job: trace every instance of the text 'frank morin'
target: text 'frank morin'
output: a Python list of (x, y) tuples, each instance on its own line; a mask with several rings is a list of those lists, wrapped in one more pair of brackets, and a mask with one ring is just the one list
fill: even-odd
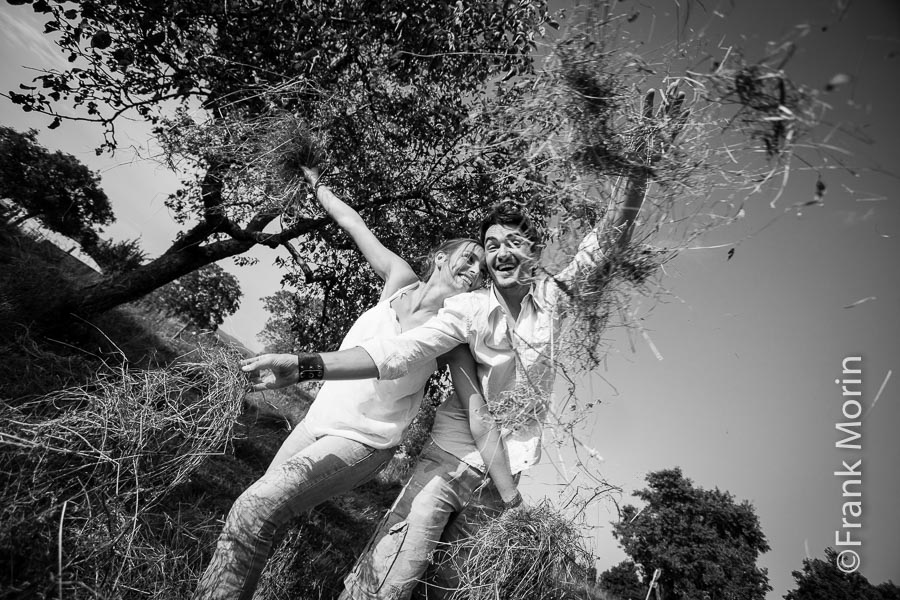
[(835, 428), (845, 436), (834, 444), (837, 449), (854, 452), (849, 459), (842, 460), (842, 469), (834, 472), (834, 476), (842, 479), (842, 509), (841, 528), (835, 531), (835, 544), (839, 551), (836, 558), (836, 566), (845, 573), (856, 572), (860, 566), (859, 550), (862, 545), (860, 534), (862, 523), (862, 417), (862, 359), (856, 355), (842, 359), (842, 378), (834, 380), (842, 389), (841, 422), (836, 423)]

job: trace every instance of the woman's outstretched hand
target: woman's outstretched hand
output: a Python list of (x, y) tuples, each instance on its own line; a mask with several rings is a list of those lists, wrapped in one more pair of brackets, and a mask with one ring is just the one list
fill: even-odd
[[(241, 360), (241, 370), (247, 374), (250, 379), (253, 391), (262, 391), (283, 388), (298, 382), (299, 376), (298, 356), (293, 354), (263, 354), (258, 356), (247, 359)], [(260, 375), (261, 370), (271, 371), (264, 377)]]

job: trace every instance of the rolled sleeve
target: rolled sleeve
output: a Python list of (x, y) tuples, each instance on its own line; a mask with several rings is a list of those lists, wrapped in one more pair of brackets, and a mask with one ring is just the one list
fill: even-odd
[(605, 260), (600, 244), (598, 232), (595, 228), (585, 236), (579, 245), (578, 249), (571, 262), (553, 278), (558, 281), (567, 282), (573, 279), (580, 270), (587, 268), (595, 267)]
[(478, 307), (469, 294), (462, 294), (447, 299), (438, 314), (420, 326), (412, 329), (396, 337), (368, 340), (360, 345), (372, 358), (378, 369), (379, 379), (388, 380), (405, 376), (412, 366), (420, 362), (434, 359), (462, 343), (466, 343), (471, 329), (472, 311)]

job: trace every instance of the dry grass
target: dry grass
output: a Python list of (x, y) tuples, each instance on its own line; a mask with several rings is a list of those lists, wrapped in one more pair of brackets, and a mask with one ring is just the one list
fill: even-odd
[(0, 358), (0, 399), (17, 405), (59, 389), (79, 385), (92, 380), (97, 371), (123, 362), (143, 366), (165, 363), (195, 348), (196, 344), (173, 339), (171, 335), (177, 329), (171, 321), (134, 305), (126, 305), (96, 316), (89, 322), (60, 311), (59, 307), (75, 290), (80, 278), (92, 277), (93, 271), (48, 242), (41, 242), (30, 235), (0, 222)]
[(223, 452), (241, 407), (245, 384), (232, 354), (212, 349), (195, 362), (181, 362), (164, 369), (146, 371), (121, 369), (101, 374), (93, 384), (61, 390), (17, 406), (2, 405), (0, 476), (2, 480), (0, 551), (9, 568), (8, 595), (24, 594), (39, 597), (57, 591), (67, 597), (143, 598), (148, 590), (178, 589), (177, 598), (192, 585), (198, 558), (196, 543), (218, 527), (189, 506), (163, 512), (157, 508), (171, 490), (184, 483), (208, 455)]
[[(16, 231), (3, 229), (0, 245), (0, 411), (0, 598), (189, 598), (221, 531), (221, 521), (235, 497), (263, 472), (289, 429), (305, 412), (310, 396), (297, 387), (268, 395), (242, 415), (243, 381), (237, 369), (237, 354), (226, 351), (207, 334), (192, 332), (156, 311), (149, 300), (121, 307), (84, 322), (53, 311), (35, 311), (72, 286), (71, 272), (59, 267), (57, 254)], [(397, 491), (396, 481), (372, 484), (351, 498), (342, 519), (300, 519), (287, 539), (304, 541), (283, 546), (278, 556), (324, 556), (312, 569), (279, 571), (277, 559), (266, 586), (277, 596), (289, 589), (320, 590), (301, 597), (317, 598), (323, 587), (336, 590), (354, 558), (354, 542), (366, 538)], [(335, 539), (343, 539), (344, 548), (334, 549)]]
[(458, 600), (493, 600), (502, 599), (531, 600), (557, 600), (586, 598), (584, 584), (591, 572), (592, 558), (584, 547), (578, 527), (546, 503), (535, 506), (525, 506), (507, 511), (481, 528), (473, 538), (456, 543), (451, 549), (449, 559), (461, 562), (461, 590), (455, 595)]
[[(203, 148), (205, 160), (232, 165), (222, 174), (224, 205), (237, 216), (245, 216), (263, 209), (279, 215), (283, 225), (289, 225), (299, 218), (315, 215), (315, 204), (310, 205), (310, 187), (304, 177), (301, 166), (325, 168), (323, 149), (329, 146), (323, 129), (313, 127), (299, 116), (286, 111), (276, 110), (249, 118), (239, 109), (225, 118), (197, 124), (192, 115), (183, 110), (167, 121), (159, 142), (167, 149), (168, 159), (173, 167), (188, 159), (196, 148)], [(169, 201), (177, 204), (181, 201), (176, 197)]]

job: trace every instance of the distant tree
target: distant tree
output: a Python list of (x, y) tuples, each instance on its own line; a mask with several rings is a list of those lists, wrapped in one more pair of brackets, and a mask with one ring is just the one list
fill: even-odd
[(168, 310), (184, 317), (197, 326), (209, 329), (214, 329), (223, 323), (225, 318), (235, 313), (239, 307), (242, 294), (237, 279), (217, 265), (212, 264), (192, 272), (164, 286), (157, 291), (156, 296)]
[(325, 316), (322, 299), (314, 288), (306, 287), (297, 292), (281, 290), (272, 295), (263, 298), (264, 307), (270, 316), (258, 336), (268, 352), (293, 353), (301, 351), (311, 351), (334, 347), (335, 343), (321, 345), (322, 320)]
[(100, 187), (100, 178), (73, 156), (59, 151), (51, 152), (36, 142), (37, 130), (32, 130), (22, 133), (0, 125), (0, 196), (13, 202), (18, 208), (6, 219), (17, 225), (31, 219), (36, 219), (49, 229), (80, 242), (96, 235), (95, 228), (112, 223), (114, 219), (112, 208), (106, 195)]
[(646, 504), (641, 510), (629, 504), (623, 508), (620, 521), (614, 524), (613, 531), (628, 555), (643, 568), (644, 586), (649, 584), (649, 578), (656, 568), (662, 569), (658, 584), (662, 600), (678, 600), (743, 598), (749, 600), (763, 600), (770, 589), (766, 569), (756, 566), (758, 556), (769, 548), (752, 505), (745, 501), (737, 504), (732, 495), (717, 489), (707, 490), (694, 486), (691, 481), (683, 476), (680, 468), (650, 472), (646, 478), (649, 487), (634, 493)]
[(845, 573), (837, 566), (838, 552), (830, 547), (825, 549), (825, 559), (815, 558), (804, 559), (802, 570), (792, 572), (797, 587), (784, 595), (784, 600), (897, 600), (900, 596), (900, 588), (890, 581), (874, 586), (859, 572)]
[(618, 600), (645, 600), (647, 588), (642, 582), (640, 574), (633, 561), (627, 560), (621, 562), (600, 574), (599, 583), (602, 590)]

